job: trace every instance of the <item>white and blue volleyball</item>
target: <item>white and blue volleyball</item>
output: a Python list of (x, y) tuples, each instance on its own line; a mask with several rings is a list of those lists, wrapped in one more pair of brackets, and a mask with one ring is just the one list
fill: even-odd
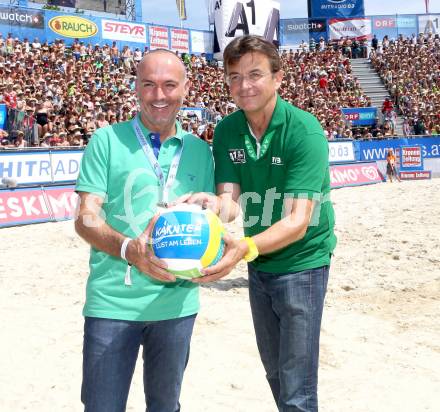
[(201, 269), (215, 264), (221, 259), (224, 249), (224, 227), (217, 215), (208, 209), (203, 209), (197, 205), (181, 204), (164, 210), (159, 216), (152, 229), (152, 248), (155, 255), (167, 263), (169, 272), (180, 278), (189, 279), (201, 276)]

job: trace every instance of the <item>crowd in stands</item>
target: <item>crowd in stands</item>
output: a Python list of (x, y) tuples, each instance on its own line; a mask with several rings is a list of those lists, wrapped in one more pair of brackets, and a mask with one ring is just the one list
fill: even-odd
[(395, 40), (385, 37), (382, 42), (382, 47), (372, 50), (370, 58), (373, 65), (377, 70), (390, 93), (394, 104), (404, 117), (403, 131), (405, 135), (440, 135), (440, 38), (438, 34), (427, 33), (409, 37), (400, 36)]
[[(10, 124), (20, 124), (8, 134), (2, 131), (0, 136), (3, 146), (23, 147), (27, 145), (40, 146), (80, 146), (85, 144), (97, 128), (129, 119), (137, 112), (137, 101), (134, 90), (136, 66), (149, 48), (131, 50), (127, 45), (120, 51), (115, 42), (111, 45), (92, 45), (76, 39), (68, 48), (62, 39), (51, 44), (41, 43), (38, 39), (21, 41), (8, 34), (5, 39), (0, 33), (0, 103), (6, 103), (10, 112)], [(329, 140), (337, 138), (367, 138), (393, 135), (386, 132), (387, 122), (392, 133), (394, 127), (393, 118), (386, 119), (380, 130), (356, 129), (342, 117), (340, 107), (371, 107), (371, 100), (363, 93), (358, 81), (352, 74), (349, 58), (353, 56), (353, 43), (347, 45), (346, 38), (331, 45), (321, 41), (312, 47), (281, 52), (282, 66), (285, 74), (279, 94), (296, 106), (312, 113), (319, 119)], [(409, 127), (414, 127), (421, 117), (426, 132), (440, 132), (439, 115), (440, 110), (439, 49), (438, 38), (432, 41), (429, 37), (426, 41), (398, 40), (373, 51), (370, 58), (387, 83), (398, 106), (408, 118)], [(181, 55), (187, 68), (191, 85), (184, 106), (203, 111), (203, 118), (185, 110), (180, 117), (183, 128), (211, 143), (215, 123), (236, 109), (225, 86), (223, 68), (214, 61), (210, 62), (202, 55)], [(364, 53), (363, 44), (358, 51)]]

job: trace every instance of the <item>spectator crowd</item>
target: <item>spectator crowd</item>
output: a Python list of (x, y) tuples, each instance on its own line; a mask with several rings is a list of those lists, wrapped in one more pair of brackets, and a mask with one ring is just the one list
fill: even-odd
[(378, 72), (389, 91), (398, 110), (404, 117), (403, 131), (405, 135), (440, 135), (440, 36), (429, 33), (416, 36), (406, 37), (400, 36), (395, 40), (384, 38), (382, 42), (382, 47), (372, 51), (370, 58), (373, 65)]
[[(9, 33), (5, 39), (0, 33), (0, 103), (6, 103), (10, 116), (10, 124), (19, 125), (11, 130), (0, 132), (3, 146), (23, 147), (28, 146), (83, 146), (97, 128), (132, 118), (137, 112), (137, 101), (134, 90), (136, 66), (149, 48), (131, 50), (127, 45), (120, 50), (115, 42), (111, 45), (91, 45), (77, 39), (69, 47), (61, 39), (50, 44), (42, 43), (37, 39), (20, 41)], [(357, 79), (353, 76), (349, 60), (358, 46), (345, 40), (331, 44), (320, 41), (312, 47), (280, 52), (285, 75), (279, 92), (282, 97), (298, 107), (312, 113), (319, 119), (329, 140), (336, 138), (372, 138), (371, 130), (354, 130), (341, 113), (341, 107), (371, 107), (371, 101), (363, 92)], [(389, 88), (397, 106), (408, 117), (409, 134), (422, 130), (434, 134), (440, 132), (439, 114), (440, 110), (440, 58), (438, 37), (420, 37), (415, 40), (403, 38), (372, 50), (371, 60)], [(187, 68), (191, 86), (183, 105), (195, 111), (182, 111), (180, 118), (184, 129), (197, 135), (208, 142), (212, 141), (214, 124), (236, 109), (225, 86), (223, 68), (215, 61), (208, 61), (205, 55), (181, 55)], [(365, 54), (363, 43), (355, 53)]]

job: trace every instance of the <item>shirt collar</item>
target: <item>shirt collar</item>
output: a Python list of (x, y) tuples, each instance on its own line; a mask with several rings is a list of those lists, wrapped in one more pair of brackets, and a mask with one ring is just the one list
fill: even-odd
[[(284, 101), (277, 92), (276, 99), (276, 103), (271, 119), (267, 128), (264, 133), (264, 135), (276, 129), (281, 125), (284, 124), (285, 119), (284, 112), (285, 112), (284, 107)], [(243, 110), (239, 111), (242, 117), (241, 127), (241, 131), (240, 129), (241, 134), (251, 135), (247, 119)]]
[[(175, 124), (176, 128), (176, 133), (174, 136), (170, 136), (167, 140), (175, 138), (181, 141), (183, 140), (184, 132), (180, 123), (176, 120)], [(140, 114), (138, 114), (138, 122), (142, 131), (145, 136), (149, 136), (147, 137), (150, 138), (150, 134), (152, 133), (143, 123), (140, 118)]]

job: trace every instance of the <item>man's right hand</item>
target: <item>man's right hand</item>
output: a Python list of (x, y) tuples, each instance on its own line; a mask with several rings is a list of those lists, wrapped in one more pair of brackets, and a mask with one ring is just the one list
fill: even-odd
[(147, 227), (139, 237), (132, 240), (128, 243), (126, 254), (128, 262), (135, 266), (139, 271), (153, 278), (162, 282), (175, 282), (176, 280), (175, 276), (167, 272), (167, 264), (162, 260), (155, 256), (150, 246), (151, 244), (151, 232), (158, 216), (157, 215), (151, 219)]

